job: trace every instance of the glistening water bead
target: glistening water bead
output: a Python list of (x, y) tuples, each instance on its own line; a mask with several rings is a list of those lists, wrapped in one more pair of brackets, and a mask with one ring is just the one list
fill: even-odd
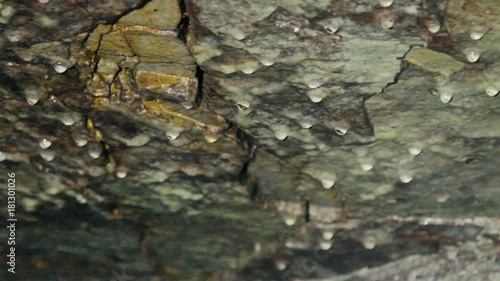
[(487, 86), (489, 87), (486, 87), (485, 91), (487, 95), (493, 97), (497, 95), (498, 95), (499, 91), (499, 89), (492, 86)]
[(283, 219), (285, 223), (287, 226), (291, 226), (295, 225), (296, 221), (297, 221), (297, 217), (295, 215), (287, 214), (283, 216)]
[(313, 79), (308, 82), (307, 86), (312, 89), (315, 89), (321, 86), (322, 84), (322, 82), (316, 79)]
[(403, 174), (401, 174), (400, 177), (400, 181), (403, 183), (407, 183), (411, 182), (413, 178), (412, 175), (405, 173)]
[(336, 180), (336, 176), (333, 174), (324, 174), (320, 176), (319, 179), (322, 185), (325, 189), (329, 189), (333, 187), (335, 184)]
[(317, 103), (321, 102), (324, 98), (323, 94), (321, 92), (315, 91), (311, 91), (307, 93), (308, 96), (312, 102)]
[(328, 240), (324, 241), (326, 240), (320, 240), (318, 245), (320, 249), (325, 250), (325, 251), (330, 249), (331, 248), (333, 244), (332, 241)]
[(179, 128), (173, 127), (167, 130), (165, 134), (166, 134), (166, 137), (170, 140), (176, 140), (179, 136), (180, 134), (183, 130)]
[(338, 135), (342, 136), (346, 134), (348, 130), (348, 128), (344, 126), (339, 125), (335, 127), (335, 131)]
[(45, 139), (41, 139), (39, 142), (39, 146), (43, 149), (48, 149), (52, 144), (52, 142), (44, 138)]
[(56, 72), (61, 74), (67, 71), (68, 67), (67, 67), (60, 62), (58, 62), (54, 65), (54, 69)]
[(487, 30), (487, 28), (480, 26), (476, 26), (471, 29), (470, 34), (471, 39), (475, 40), (479, 40), (483, 38)]
[(248, 109), (250, 106), (250, 102), (248, 100), (242, 99), (238, 101), (237, 102), (237, 106), (240, 111), (244, 111)]
[(465, 52), (466, 57), (469, 62), (474, 63), (478, 61), (481, 55), (480, 51), (476, 49), (466, 49)]
[(88, 147), (88, 152), (90, 156), (91, 157), (95, 159), (99, 158), (103, 150), (103, 148), (101, 144), (99, 143), (91, 143)]
[(306, 116), (308, 117), (305, 117), (301, 120), (299, 122), (300, 126), (305, 129), (308, 129), (314, 126), (314, 119), (312, 117)]
[(205, 134), (204, 136), (205, 140), (209, 143), (214, 143), (219, 139), (219, 135), (215, 134)]
[(52, 150), (47, 150), (47, 149), (39, 152), (40, 155), (45, 161), (50, 162), (55, 158), (56, 154), (56, 152)]
[(415, 156), (419, 155), (422, 151), (422, 149), (418, 147), (414, 146), (412, 148), (411, 146), (408, 150), (410, 154)]
[(447, 92), (440, 92), (439, 94), (441, 102), (445, 103), (449, 103), (452, 100), (453, 96), (451, 93)]
[(323, 24), (323, 27), (326, 32), (330, 34), (332, 34), (336, 33), (339, 29), (343, 22), (344, 21), (340, 18), (334, 18), (327, 21), (327, 22)]
[(389, 7), (393, 4), (394, 0), (379, 0), (378, 2), (380, 6), (385, 8)]
[(274, 132), (275, 137), (279, 140), (284, 140), (287, 138), (290, 131), (288, 127), (284, 125), (275, 125), (277, 126), (273, 126), (272, 129)]
[(82, 135), (75, 135), (73, 138), (73, 139), (75, 143), (78, 147), (82, 147), (86, 145), (88, 142), (88, 140), (86, 136)]
[(60, 120), (64, 125), (69, 126), (73, 125), (75, 123), (75, 119), (73, 118), (72, 113), (63, 113), (60, 118)]
[(365, 161), (367, 162), (362, 162), (360, 165), (361, 169), (364, 171), (368, 171), (372, 170), (373, 166), (373, 163), (370, 161)]
[(25, 97), (28, 104), (33, 105), (37, 104), (43, 95), (42, 92), (36, 89), (28, 89), (26, 90), (25, 91)]
[(323, 239), (328, 240), (332, 239), (334, 235), (334, 232), (333, 231), (325, 230), (324, 232), (323, 230), (322, 237)]
[(440, 23), (436, 20), (429, 20), (426, 24), (426, 26), (429, 32), (435, 34), (440, 31)]
[(116, 170), (116, 176), (119, 178), (125, 178), (127, 176), (128, 170), (127, 168), (123, 166), (119, 166)]

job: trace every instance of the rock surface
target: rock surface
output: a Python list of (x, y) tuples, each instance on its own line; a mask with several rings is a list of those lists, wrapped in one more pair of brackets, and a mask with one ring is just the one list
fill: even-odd
[[(0, 116), (0, 173), (16, 173), (17, 269), (18, 280), (239, 280), (499, 280), (500, 201), (500, 160), (499, 45), (499, 3), (485, 0), (419, 1), (383, 1), (187, 0), (180, 4), (175, 0), (74, 2), (41, 0), (37, 1), (0, 1), (2, 36), (0, 40), (0, 94), (2, 101)], [(1, 218), (7, 219), (7, 204), (2, 204)], [(3, 269), (0, 279), (7, 280), (10, 273)], [(0, 250), (7, 252), (7, 243), (1, 243)]]

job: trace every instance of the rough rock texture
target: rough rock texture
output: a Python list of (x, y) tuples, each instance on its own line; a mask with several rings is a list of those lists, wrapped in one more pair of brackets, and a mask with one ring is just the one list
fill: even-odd
[[(469, 227), (480, 228), (473, 238), (499, 234), (499, 210), (495, 207), (500, 196), (498, 171), (499, 103), (495, 97), (498, 93), (497, 64), (498, 46), (490, 42), (496, 38), (496, 4), (491, 1), (464, 1), (471, 5), (479, 5), (489, 15), (474, 24), (485, 30), (478, 35), (476, 30), (463, 34), (468, 15), (456, 10), (467, 9), (461, 1), (450, 1), (448, 6), (430, 2), (397, 1), (390, 8), (382, 8), (383, 4), (359, 1), (224, 1), (226, 9), (220, 11), (212, 1), (191, 0), (188, 5), (194, 17), (191, 36), (188, 41), (197, 62), (205, 72), (203, 88), (210, 108), (239, 126), (259, 144), (256, 157), (249, 167), (249, 173), (258, 188), (257, 196), (287, 217), (306, 219), (307, 231), (297, 235), (296, 241), (286, 242), (280, 252), (284, 264), (278, 265), (275, 273), (256, 271), (251, 267), (240, 272), (241, 280), (272, 280), (296, 278), (303, 280), (357, 280), (366, 274), (366, 280), (431, 278), (455, 279), (461, 266), (455, 263), (450, 270), (404, 268), (414, 259), (427, 259), (427, 254), (437, 254), (442, 244), (459, 244), (460, 236)], [(480, 279), (494, 280), (489, 274), (500, 268), (493, 251), (481, 273)], [(372, 275), (378, 270), (384, 272), (384, 262), (399, 268), (393, 275)], [(350, 239), (364, 250), (347, 252)], [(436, 259), (428, 258), (421, 267), (435, 267)], [(400, 229), (413, 228), (422, 223), (424, 230), (406, 230), (400, 235)], [(322, 238), (311, 239), (315, 232), (328, 233)], [(326, 250), (321, 257), (314, 251), (318, 249)], [(467, 271), (464, 278), (472, 278), (474, 273)], [(339, 232), (331, 242), (330, 233)], [(409, 247), (406, 240), (419, 244)], [(331, 278), (337, 272), (345, 277)], [(361, 268), (379, 266), (372, 271)], [(480, 268), (478, 260), (471, 268)], [(452, 234), (442, 236), (441, 230)], [(264, 269), (266, 263), (256, 262)]]
[[(0, 98), (0, 175), (16, 172), (17, 280), (322, 280), (500, 280), (499, 248), (500, 234), (499, 111), (500, 5), (490, 0), (413, 1), (271, 0), (186, 0), (118, 1), (0, 1)], [(1, 204), (1, 219), (7, 219), (7, 204)], [(2, 269), (0, 280), (10, 280), (10, 273)], [(7, 243), (0, 243), (1, 253), (7, 253)], [(6, 203), (6, 191), (0, 197)]]

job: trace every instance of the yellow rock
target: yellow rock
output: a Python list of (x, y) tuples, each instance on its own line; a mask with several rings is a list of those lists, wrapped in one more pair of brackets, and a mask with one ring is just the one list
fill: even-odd
[(135, 81), (140, 89), (145, 89), (153, 93), (159, 94), (158, 99), (168, 98), (186, 101), (193, 103), (195, 99), (197, 90), (197, 81), (195, 78), (195, 70), (194, 66), (188, 68), (182, 65), (165, 63), (139, 63), (135, 70)]
[(406, 56), (404, 60), (412, 64), (417, 65), (428, 71), (435, 72), (439, 73), (446, 76), (449, 76), (455, 72), (461, 70), (465, 64), (444, 53), (441, 53), (424, 48), (413, 48)]
[(153, 29), (164, 30), (175, 30), (181, 19), (181, 13), (178, 0), (153, 0), (139, 10), (135, 10), (121, 18), (118, 22), (119, 25), (134, 26), (146, 26)]
[(99, 50), (99, 54), (111, 55), (120, 56), (133, 56), (134, 54), (133, 50), (132, 50), (123, 36), (121, 31), (116, 30), (102, 36), (102, 38)]
[(85, 46), (86, 49), (93, 53), (96, 52), (100, 45), (101, 39), (103, 35), (103, 34), (107, 33), (111, 31), (112, 27), (111, 25), (107, 25), (99, 24), (93, 31), (89, 36), (86, 41)]
[(139, 57), (140, 61), (145, 62), (179, 63), (185, 65), (194, 65), (195, 63), (193, 58), (192, 58), (183, 42), (174, 36), (157, 35), (138, 31), (129, 31), (124, 32), (124, 36), (134, 53)]

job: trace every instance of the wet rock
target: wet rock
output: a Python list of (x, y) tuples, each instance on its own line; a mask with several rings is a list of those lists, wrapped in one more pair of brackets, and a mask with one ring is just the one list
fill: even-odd
[[(499, 196), (493, 187), (496, 177), (490, 168), (498, 166), (494, 144), (499, 136), (495, 128), (497, 102), (488, 98), (497, 92), (489, 73), (494, 71), (497, 50), (484, 35), (485, 46), (475, 39), (463, 40), (460, 31), (452, 29), (450, 34), (432, 24), (432, 14), (446, 9), (439, 7), (420, 12), (405, 1), (399, 1), (388, 9), (357, 3), (342, 6), (336, 10), (317, 1), (305, 8), (300, 4), (286, 4), (280, 1), (243, 3), (234, 1), (226, 2), (231, 14), (241, 15), (242, 20), (228, 17), (208, 1), (188, 1), (188, 9), (194, 16), (194, 29), (188, 40), (193, 55), (204, 71), (204, 93), (208, 95), (211, 108), (239, 126), (254, 139), (257, 148), (255, 160), (250, 163), (248, 170), (256, 188), (256, 198), (265, 202), (267, 207), (281, 212), (286, 225), (297, 227), (298, 241), (307, 240), (301, 230), (305, 221), (314, 224), (318, 231), (342, 231), (351, 235), (367, 250), (375, 249), (380, 242), (394, 245), (390, 229), (382, 239), (370, 231), (358, 233), (366, 221), (401, 221), (449, 226), (457, 222), (482, 228), (483, 233), (496, 232), (498, 212), (491, 212), (489, 199)], [(330, 280), (333, 273), (314, 248), (327, 249), (333, 246), (324, 241), (314, 242), (290, 242), (300, 250), (291, 253), (284, 250), (269, 259), (279, 260), (276, 270), (260, 270), (273, 266), (261, 260), (241, 271), (240, 277), (272, 279)], [(464, 179), (472, 192), (477, 194), (479, 186), (487, 186), (487, 197), (458, 195)], [(436, 45), (440, 36), (459, 38), (455, 49), (449, 45)], [(418, 248), (407, 250), (425, 256), (435, 250)], [(367, 258), (358, 267), (382, 266)], [(247, 15), (244, 8), (250, 6), (261, 15)], [(341, 249), (326, 253), (326, 260)], [(423, 39), (440, 52), (426, 48), (426, 44)], [(481, 160), (472, 164), (475, 152)], [(422, 24), (424, 31), (415, 30), (414, 26)], [(314, 264), (309, 271), (302, 268), (310, 263)], [(489, 151), (491, 158), (478, 151)], [(470, 208), (457, 207), (466, 203)], [(450, 20), (461, 17), (456, 13)], [(496, 38), (492, 29), (490, 38)]]
[(399, 1), (218, 1), (192, 0), (185, 2), (191, 24), (187, 48), (182, 39), (181, 8), (171, 0), (67, 3), (48, 1), (1, 2), (0, 21), (4, 26), (1, 53), (0, 173), (16, 172), (18, 184), (19, 255), (24, 268), (19, 278), (33, 280), (79, 280), (80, 276), (93, 279), (190, 280), (299, 280), (440, 279), (475, 278), (496, 280), (495, 246), (499, 241), (498, 198), (498, 106), (498, 37), (494, 15), (496, 4), (490, 1), (452, 1), (447, 5), (431, 2)]
[[(181, 102), (188, 107), (194, 107), (197, 92), (196, 67), (193, 60), (182, 41), (176, 37), (177, 31), (173, 30), (177, 25), (180, 19), (180, 15), (174, 16), (176, 10), (167, 9), (167, 6), (158, 10), (159, 5), (170, 5), (178, 9), (178, 5), (171, 1), (167, 3), (160, 1), (154, 1), (142, 8), (150, 12), (142, 11), (130, 13), (113, 26), (99, 25), (89, 37), (82, 51), (83, 55), (80, 59), (80, 66), (89, 68), (83, 71), (81, 78), (88, 81), (87, 91), (92, 95), (99, 97), (116, 96), (124, 102), (131, 99), (140, 100), (164, 99)], [(159, 26), (146, 25), (149, 21), (156, 20), (156, 15), (151, 18), (146, 18), (144, 13), (149, 14), (163, 11), (166, 9), (174, 13), (165, 18), (166, 22), (158, 21)], [(96, 72), (92, 73), (94, 68), (98, 68)]]
[[(258, 8), (262, 9), (260, 17), (244, 17), (245, 24), (222, 25), (213, 21), (212, 14), (222, 16), (228, 11), (219, 11), (206, 1), (192, 1), (191, 8), (196, 15), (195, 28), (188, 42), (197, 61), (205, 72), (204, 87), (213, 109), (238, 125), (254, 138), (261, 148), (278, 156), (271, 162), (282, 167), (275, 169), (263, 169), (255, 162), (255, 176), (262, 192), (277, 195), (274, 189), (284, 189), (278, 195), (287, 194), (322, 205), (337, 205), (336, 200), (323, 200), (325, 192), (321, 185), (330, 188), (336, 177), (342, 178), (345, 168), (339, 166), (339, 171), (325, 163), (352, 163), (352, 156), (344, 151), (352, 144), (358, 142), (371, 142), (373, 131), (363, 106), (363, 100), (384, 90), (387, 85), (393, 82), (401, 67), (401, 59), (414, 44), (423, 44), (416, 38), (401, 36), (397, 37), (377, 26), (360, 24), (348, 18), (357, 14), (354, 10), (344, 10), (342, 15), (331, 17), (320, 14), (322, 8), (309, 5), (305, 14), (302, 5), (286, 5), (278, 1), (273, 6), (262, 3), (252, 3)], [(228, 1), (228, 7), (234, 14), (245, 13), (239, 3)], [(325, 30), (324, 23), (334, 23), (339, 31)], [(212, 32), (197, 32), (199, 24)], [(287, 178), (285, 170), (302, 180)], [(264, 165), (266, 156), (256, 161)], [(198, 14), (193, 7), (203, 7)], [(220, 72), (231, 75), (221, 77)], [(298, 167), (312, 166), (304, 170)], [(241, 33), (235, 33), (238, 27)], [(272, 186), (272, 190), (265, 190)]]
[(143, 7), (141, 9), (135, 10), (119, 19), (118, 25), (147, 27), (149, 29), (156, 29), (160, 31), (176, 30), (181, 19), (181, 13), (179, 5), (176, 0), (154, 0), (149, 2)]
[(413, 64), (420, 66), (429, 71), (437, 72), (443, 75), (448, 76), (460, 70), (464, 67), (464, 64), (445, 54), (439, 53), (428, 49), (422, 48), (414, 48), (405, 56), (405, 60)]

